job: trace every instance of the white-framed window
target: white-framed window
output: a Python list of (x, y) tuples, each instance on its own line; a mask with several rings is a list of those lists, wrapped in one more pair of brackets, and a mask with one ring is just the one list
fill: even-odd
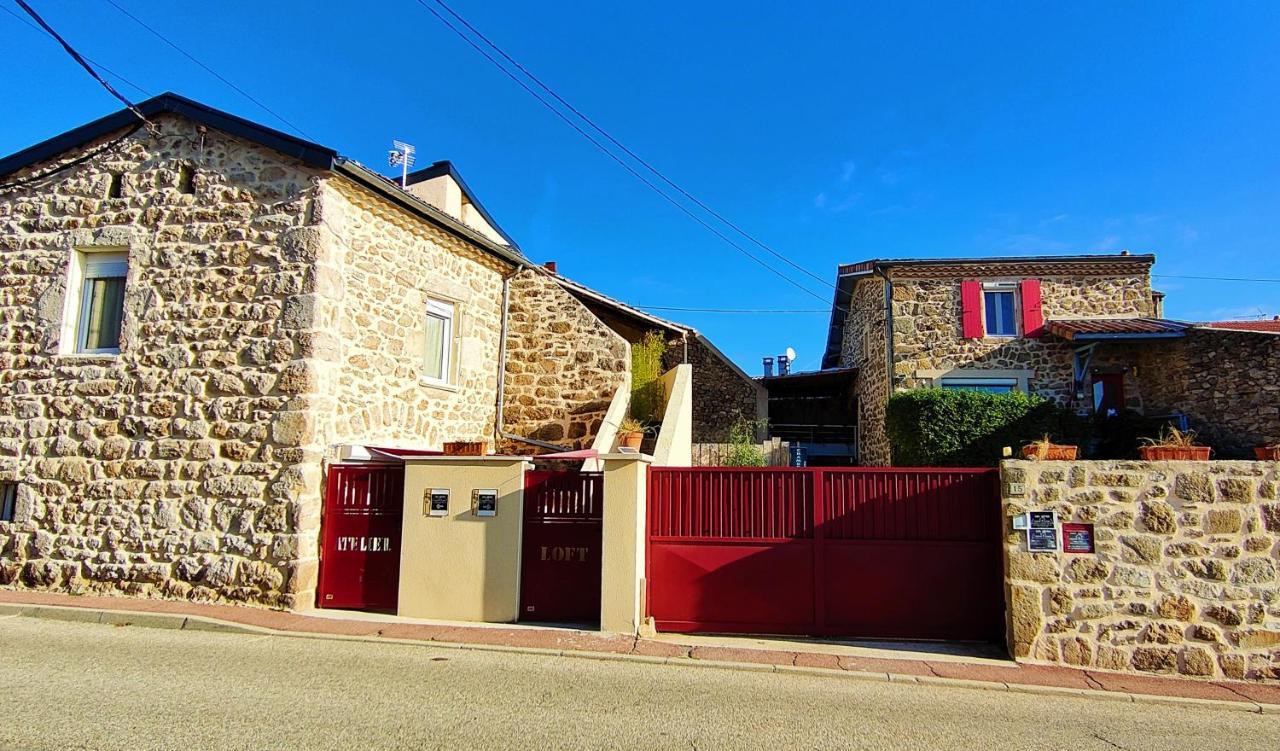
[(17, 491), (18, 487), (17, 483), (11, 482), (4, 482), (0, 484), (0, 522), (10, 522), (14, 521), (16, 510)]
[(448, 383), (452, 380), (454, 348), (456, 305), (450, 302), (428, 298), (425, 325), (425, 341), (423, 367), (423, 376), (429, 380), (441, 383)]
[(74, 251), (68, 282), (62, 345), (62, 353), (105, 354), (119, 354), (129, 253), (121, 250)]
[(1008, 393), (1019, 390), (1019, 379), (1007, 377), (945, 377), (940, 380), (940, 386), (945, 389), (966, 390), (977, 391), (989, 393)]
[(1012, 283), (989, 283), (983, 285), (983, 304), (986, 336), (1016, 337), (1018, 333), (1017, 326), (1017, 286)]

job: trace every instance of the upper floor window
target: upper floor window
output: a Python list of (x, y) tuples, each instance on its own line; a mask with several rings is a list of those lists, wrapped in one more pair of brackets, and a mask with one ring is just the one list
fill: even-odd
[(991, 285), (984, 288), (985, 329), (988, 336), (1007, 336), (1011, 337), (1017, 335), (1017, 323), (1015, 315), (1016, 307), (1016, 289), (1012, 286), (999, 286)]
[(74, 255), (68, 289), (68, 297), (64, 332), (72, 338), (64, 348), (66, 352), (97, 354), (114, 354), (119, 352), (125, 289), (128, 266), (127, 251), (77, 251)]
[(429, 298), (427, 305), (424, 362), (424, 375), (428, 379), (444, 383), (451, 381), (456, 306), (452, 303)]

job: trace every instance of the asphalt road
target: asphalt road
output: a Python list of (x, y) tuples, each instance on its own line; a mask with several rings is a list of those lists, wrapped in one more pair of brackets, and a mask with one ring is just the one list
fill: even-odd
[(0, 619), (0, 749), (381, 749), (550, 748), (703, 749), (733, 748), (1002, 749), (1233, 749), (1280, 749), (1280, 716), (1231, 711), (821, 677), (460, 650), (435, 647), (121, 627), (10, 617)]

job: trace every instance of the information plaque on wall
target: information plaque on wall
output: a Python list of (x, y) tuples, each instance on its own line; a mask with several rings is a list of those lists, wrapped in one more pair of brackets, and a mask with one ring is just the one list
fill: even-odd
[(1062, 528), (1063, 551), (1067, 553), (1094, 553), (1094, 529), (1092, 524), (1074, 523), (1063, 523)]
[(495, 489), (477, 489), (473, 491), (473, 499), (472, 508), (474, 516), (483, 517), (496, 517), (498, 491)]
[(1035, 552), (1055, 551), (1058, 550), (1058, 545), (1057, 530), (1054, 528), (1036, 528), (1034, 527), (1027, 530), (1028, 550)]
[(447, 516), (448, 512), (449, 498), (449, 490), (441, 488), (433, 488), (428, 491), (428, 508), (427, 515), (434, 517), (440, 517)]

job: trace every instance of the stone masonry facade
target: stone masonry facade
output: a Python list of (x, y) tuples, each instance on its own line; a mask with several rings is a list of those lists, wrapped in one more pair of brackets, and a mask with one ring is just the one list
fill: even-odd
[[(888, 439), (884, 431), (884, 411), (889, 392), (934, 385), (941, 376), (983, 375), (982, 370), (1021, 376), (1029, 391), (1066, 405), (1073, 401), (1071, 344), (1054, 338), (1000, 337), (964, 338), (962, 326), (961, 281), (969, 279), (994, 282), (1040, 279), (1044, 319), (1092, 317), (1142, 317), (1154, 314), (1148, 264), (1136, 260), (1131, 263), (1111, 263), (1098, 267), (1066, 263), (957, 263), (887, 268), (891, 288), (890, 317), (885, 321), (884, 278), (867, 276), (855, 282), (846, 315), (840, 365), (859, 368), (859, 456), (864, 465), (890, 464)], [(893, 373), (887, 374), (886, 342), (891, 329)], [(1137, 398), (1136, 382), (1126, 392)]]
[(664, 367), (670, 369), (685, 363), (692, 365), (692, 380), (693, 412), (692, 439), (694, 443), (728, 443), (732, 427), (740, 421), (757, 422), (762, 415), (764, 398), (762, 387), (717, 354), (699, 334), (685, 331), (681, 336), (670, 338), (664, 358)]
[[(1280, 463), (1236, 461), (1190, 462), (1057, 462), (1005, 461), (1002, 468), (1006, 576), (1010, 645), (1016, 660), (1113, 670), (1236, 679), (1280, 679), (1280, 516)], [(1028, 553), (1023, 531), (1012, 530), (1011, 518), (1031, 510), (1054, 510), (1060, 521), (1093, 524), (1096, 553)]]
[[(428, 222), (335, 171), (309, 168), (271, 149), (169, 113), (156, 117), (157, 135), (143, 129), (117, 133), (9, 176), (11, 182), (84, 158), (58, 174), (0, 190), (0, 481), (19, 484), (15, 519), (0, 523), (0, 585), (303, 608), (315, 602), (325, 464), (340, 443), (437, 448), (446, 440), (492, 440), (496, 423), (503, 280), (518, 270), (441, 222)], [(626, 374), (627, 347), (588, 313), (567, 311), (523, 327), (527, 342), (565, 356), (531, 385), (531, 395), (588, 404)], [(128, 253), (120, 354), (81, 356), (63, 342), (69, 268), (76, 253), (108, 249)], [(455, 310), (452, 364), (443, 383), (424, 378), (425, 300), (446, 300)], [(584, 436), (595, 429), (595, 420), (583, 412)], [(555, 416), (566, 435), (580, 428)], [(522, 426), (541, 430), (531, 415)]]
[[(303, 370), (311, 340), (299, 334), (309, 327), (291, 301), (310, 277), (308, 261), (289, 254), (281, 237), (311, 221), (319, 175), (273, 153), (166, 115), (155, 137), (143, 129), (81, 165), (48, 179), (0, 192), (0, 321), (0, 480), (20, 483), (15, 520), (0, 524), (0, 584), (186, 598), (201, 601), (231, 600), (289, 607), (313, 584), (299, 564), (309, 507), (318, 503), (318, 468), (309, 468), (308, 437), (294, 429), (306, 422)], [(62, 355), (62, 313), (72, 252), (100, 248), (126, 250), (129, 264), (120, 355)], [(181, 170), (193, 170), (190, 193), (180, 189)], [(46, 162), (14, 177), (40, 173), (54, 165)], [(119, 179), (119, 197), (109, 197), (113, 179)]]
[[(503, 429), (508, 433), (580, 450), (591, 447), (614, 395), (627, 383), (630, 366), (630, 346), (624, 338), (600, 321), (593, 313), (555, 281), (537, 269), (525, 269), (511, 279), (504, 390)], [(517, 448), (528, 453), (530, 447), (526, 444)]]
[(1217, 329), (1193, 329), (1184, 339), (1143, 348), (1136, 361), (1142, 397), (1148, 409), (1166, 413), (1176, 410), (1186, 415), (1200, 442), (1213, 447), (1219, 457), (1251, 457), (1253, 447), (1280, 443), (1280, 335), (1256, 332), (1240, 332)]
[(840, 366), (858, 368), (855, 387), (857, 401), (858, 449), (858, 460), (862, 465), (885, 466), (890, 464), (890, 446), (884, 427), (887, 400), (890, 392), (890, 383), (886, 350), (888, 331), (884, 280), (877, 277), (868, 277), (857, 282), (848, 301)]

